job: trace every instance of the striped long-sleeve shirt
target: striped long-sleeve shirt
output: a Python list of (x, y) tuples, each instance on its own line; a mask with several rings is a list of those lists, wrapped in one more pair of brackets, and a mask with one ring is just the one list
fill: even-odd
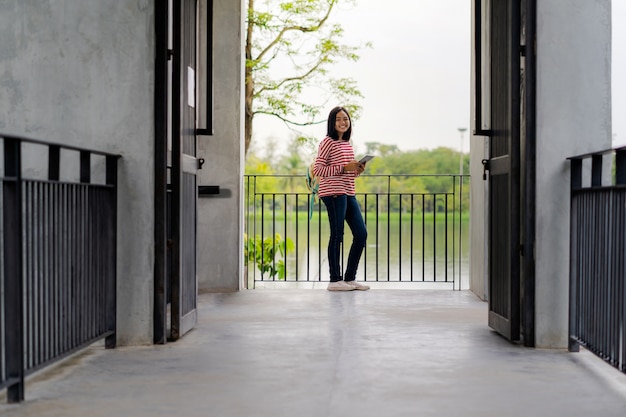
[(342, 173), (343, 167), (350, 162), (354, 160), (354, 151), (350, 142), (341, 140), (334, 140), (329, 137), (325, 137), (322, 141), (319, 146), (316, 160), (314, 166), (314, 174), (320, 178), (318, 194), (321, 197), (336, 195), (355, 195), (355, 178), (360, 174), (356, 171), (346, 172)]

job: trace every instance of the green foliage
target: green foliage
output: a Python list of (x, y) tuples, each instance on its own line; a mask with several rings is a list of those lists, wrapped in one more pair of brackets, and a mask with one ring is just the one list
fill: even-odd
[(272, 279), (276, 277), (280, 280), (284, 280), (286, 274), (285, 261), (285, 257), (288, 252), (294, 250), (295, 246), (291, 238), (283, 239), (281, 235), (277, 233), (274, 237), (269, 236), (262, 240), (259, 235), (252, 237), (244, 236), (245, 243), (244, 252), (244, 257), (247, 263), (254, 263), (262, 274), (268, 274)]
[(330, 18), (333, 11), (342, 4), (353, 4), (355, 0), (248, 0), (246, 48), (246, 87), (246, 154), (249, 149), (252, 135), (252, 120), (256, 115), (263, 114), (279, 118), (292, 128), (324, 122), (328, 103), (340, 103), (350, 110), (353, 119), (358, 119), (361, 108), (356, 101), (363, 96), (352, 78), (333, 78), (329, 69), (340, 60), (359, 61), (357, 52), (360, 47), (342, 44), (343, 32), (341, 25), (332, 22)]
[[(414, 200), (414, 204), (428, 212), (435, 210), (439, 212), (445, 210), (445, 193), (450, 193), (459, 188), (459, 152), (448, 148), (442, 147), (430, 150), (402, 151), (393, 146), (367, 142), (367, 153), (378, 156), (367, 164), (367, 168), (364, 175), (357, 179), (357, 193), (384, 194), (388, 193), (439, 194), (435, 201), (432, 197)], [(275, 157), (270, 161), (251, 153), (246, 161), (246, 174), (269, 174), (282, 175), (282, 177), (254, 177), (257, 192), (275, 193), (276, 192), (307, 193), (304, 176), (307, 164), (312, 161), (313, 156), (301, 157), (302, 141), (295, 139), (289, 147), (286, 155)], [(469, 207), (469, 178), (464, 178), (462, 207)], [(405, 211), (412, 203), (403, 199), (401, 203), (395, 196), (389, 203), (392, 210), (401, 205)], [(376, 201), (372, 197), (367, 202), (370, 209), (377, 203), (386, 209), (387, 199)], [(469, 155), (464, 154), (463, 158), (464, 172), (469, 173)], [(269, 209), (271, 204), (267, 199), (265, 203)], [(301, 203), (304, 211), (306, 201)]]

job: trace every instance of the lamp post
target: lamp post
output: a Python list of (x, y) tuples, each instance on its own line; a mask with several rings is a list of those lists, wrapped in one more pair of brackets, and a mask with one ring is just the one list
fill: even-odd
[(463, 176), (463, 143), (464, 133), (467, 129), (468, 128), (461, 127), (457, 129), (460, 133), (460, 141), (461, 139), (460, 146), (460, 155), (459, 170), (459, 174)]

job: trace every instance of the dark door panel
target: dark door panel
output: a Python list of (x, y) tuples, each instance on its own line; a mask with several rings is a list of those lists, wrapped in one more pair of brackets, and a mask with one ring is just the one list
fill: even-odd
[(520, 59), (520, 0), (491, 0), (490, 5), (490, 34), (488, 38), (490, 50), (490, 92), (491, 124), (489, 146), (489, 205), (490, 212), (489, 229), (489, 326), (510, 340), (520, 340), (520, 264), (519, 253), (520, 231)]

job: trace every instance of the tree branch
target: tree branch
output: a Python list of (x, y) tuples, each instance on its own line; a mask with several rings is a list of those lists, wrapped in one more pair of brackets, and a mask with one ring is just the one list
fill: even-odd
[(306, 126), (319, 124), (324, 123), (328, 120), (326, 119), (310, 122), (305, 122), (305, 123), (293, 121), (274, 112), (264, 111), (256, 111), (252, 114), (256, 115), (259, 114), (263, 114), (276, 117), (285, 123), (288, 124), (296, 126)]
[(320, 67), (323, 62), (323, 59), (320, 59), (315, 65), (306, 72), (298, 76), (289, 77), (282, 80), (277, 84), (271, 87), (266, 85), (257, 91), (253, 93), (255, 97), (261, 94), (266, 91), (273, 91), (277, 90), (282, 86), (287, 83), (294, 81), (302, 80), (308, 77)]
[(255, 61), (261, 61), (264, 55), (270, 51), (274, 46), (280, 42), (286, 33), (293, 31), (299, 31), (305, 33), (310, 32), (314, 32), (318, 30), (322, 27), (329, 17), (336, 2), (335, 0), (331, 0), (329, 3), (329, 7), (322, 19), (320, 19), (316, 25), (310, 26), (301, 26), (295, 25), (291, 26), (287, 26), (283, 28), (272, 42), (270, 42), (266, 48), (262, 50), (256, 58)]

